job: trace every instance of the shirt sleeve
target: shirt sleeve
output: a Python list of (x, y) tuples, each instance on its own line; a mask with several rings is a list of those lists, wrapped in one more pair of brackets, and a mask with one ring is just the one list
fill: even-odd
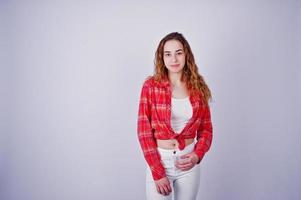
[(165, 170), (161, 162), (161, 159), (159, 154), (157, 150), (157, 146), (153, 133), (151, 126), (151, 92), (149, 84), (145, 82), (143, 85), (141, 92), (139, 104), (138, 119), (138, 124), (137, 129), (138, 137), (145, 159), (147, 162), (150, 168), (154, 180), (158, 180), (166, 176)]
[(198, 164), (200, 163), (205, 154), (210, 148), (212, 141), (213, 134), (212, 136), (213, 129), (212, 126), (210, 109), (208, 104), (201, 109), (203, 109), (203, 113), (201, 116), (201, 122), (198, 130), (197, 131), (197, 140), (194, 151), (197, 155), (199, 158)]

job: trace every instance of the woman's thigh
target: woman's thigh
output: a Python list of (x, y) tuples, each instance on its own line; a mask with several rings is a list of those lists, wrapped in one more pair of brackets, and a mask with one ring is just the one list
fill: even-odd
[(195, 200), (197, 196), (199, 188), (200, 182), (200, 165), (196, 165), (191, 171), (180, 176), (176, 179), (174, 180), (173, 185), (174, 190), (175, 194), (174, 193), (175, 200)]

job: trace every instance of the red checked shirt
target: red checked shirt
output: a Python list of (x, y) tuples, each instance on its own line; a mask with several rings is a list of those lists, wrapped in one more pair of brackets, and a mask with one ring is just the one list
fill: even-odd
[(199, 158), (199, 163), (204, 155), (210, 148), (212, 140), (212, 127), (210, 111), (208, 104), (203, 104), (199, 96), (200, 95), (191, 95), (189, 97), (193, 110), (193, 114), (192, 116), (184, 128), (180, 133), (175, 133), (171, 127), (171, 99), (172, 95), (171, 88), (169, 81), (165, 79), (160, 82), (155, 82), (153, 76), (144, 82), (141, 92), (139, 104), (137, 132), (140, 144), (145, 158), (151, 170), (152, 174), (154, 180), (158, 180), (166, 176), (165, 170), (161, 162), (160, 156), (157, 150), (157, 146), (156, 139), (175, 139), (178, 141), (180, 150), (185, 149), (185, 139), (195, 138), (196, 136), (197, 141), (194, 148), (194, 152)]

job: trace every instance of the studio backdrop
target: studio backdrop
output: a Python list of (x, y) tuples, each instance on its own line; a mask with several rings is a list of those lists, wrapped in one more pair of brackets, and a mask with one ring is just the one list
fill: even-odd
[(170, 32), (178, 31), (183, 34), (191, 45), (199, 70), (212, 92), (213, 99), (210, 103), (213, 127), (213, 144), (201, 163), (201, 181), (198, 200), (217, 200), (225, 199), (238, 200), (297, 200), (301, 198), (301, 156), (300, 152), (301, 132), (300, 110), (301, 106), (301, 60), (300, 49), (301, 3), (294, 0), (202, 1), (27, 1), (0, 1), (1, 67), (0, 186), (0, 200), (136, 200), (145, 199), (145, 161), (138, 142), (137, 129), (138, 102), (143, 80), (153, 73), (154, 54), (160, 39)]

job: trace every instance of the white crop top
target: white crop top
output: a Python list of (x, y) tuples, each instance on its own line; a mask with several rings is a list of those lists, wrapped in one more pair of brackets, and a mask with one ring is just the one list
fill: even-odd
[(189, 97), (178, 99), (172, 97), (171, 102), (171, 126), (175, 133), (179, 134), (183, 129), (186, 125), (192, 116), (193, 111), (192, 108)]

